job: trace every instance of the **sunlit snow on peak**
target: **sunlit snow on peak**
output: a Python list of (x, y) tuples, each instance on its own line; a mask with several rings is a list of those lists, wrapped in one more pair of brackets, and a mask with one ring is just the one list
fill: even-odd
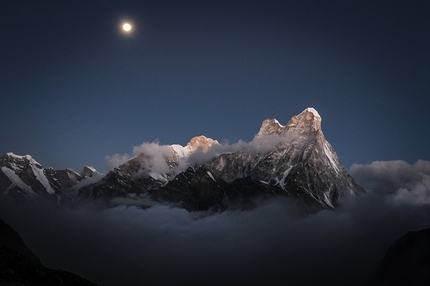
[(319, 117), (321, 117), (319, 114), (314, 108), (311, 107), (307, 108), (304, 110), (310, 112), (314, 114), (314, 116)]

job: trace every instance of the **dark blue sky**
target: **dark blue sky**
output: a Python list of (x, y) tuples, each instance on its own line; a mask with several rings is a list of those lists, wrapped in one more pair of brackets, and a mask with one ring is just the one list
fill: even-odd
[[(92, 165), (105, 173), (105, 156), (117, 153), (130, 153), (133, 146), (157, 140), (162, 144), (186, 144), (191, 137), (203, 134), (214, 139), (234, 143), (241, 139), (250, 142), (265, 118), (276, 118), (283, 124), (307, 107), (315, 107), (323, 118), (323, 131), (347, 169), (354, 163), (369, 163), (376, 160), (402, 159), (412, 163), (419, 159), (430, 160), (430, 111), (430, 5), (428, 1), (323, 1), (253, 1), (77, 1), (3, 1), (0, 5), (0, 87), (2, 118), (1, 122), (0, 153), (13, 152), (21, 155), (30, 154), (45, 167), (81, 169), (84, 165)], [(119, 26), (126, 19), (134, 24), (133, 34), (124, 35)]]

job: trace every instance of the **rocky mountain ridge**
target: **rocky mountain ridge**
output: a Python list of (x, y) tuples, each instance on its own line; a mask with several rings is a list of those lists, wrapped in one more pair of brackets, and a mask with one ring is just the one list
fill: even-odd
[(109, 200), (116, 197), (126, 197), (132, 195), (146, 195), (157, 201), (165, 201), (179, 203), (188, 210), (225, 209), (231, 204), (246, 201), (254, 197), (273, 195), (288, 196), (321, 208), (335, 208), (343, 197), (357, 194), (364, 191), (346, 171), (332, 147), (325, 138), (321, 129), (322, 118), (314, 108), (307, 108), (301, 113), (295, 116), (284, 126), (275, 119), (265, 119), (259, 131), (251, 142), (227, 146), (202, 135), (192, 138), (187, 145), (152, 146), (104, 175), (88, 167), (78, 173), (69, 169), (57, 171), (52, 169), (44, 169), (30, 156), (19, 156), (9, 153), (0, 158), (0, 187), (2, 191), (21, 199), (38, 195), (57, 197), (63, 200), (86, 199), (102, 199)]
[(37, 199), (37, 197), (49, 197), (57, 200), (63, 197), (73, 196), (77, 189), (92, 182), (92, 180), (103, 176), (93, 168), (86, 166), (80, 172), (76, 172), (70, 169), (58, 170), (51, 168), (43, 168), (31, 155), (20, 156), (10, 152), (0, 158), (0, 191), (5, 193), (19, 200)]

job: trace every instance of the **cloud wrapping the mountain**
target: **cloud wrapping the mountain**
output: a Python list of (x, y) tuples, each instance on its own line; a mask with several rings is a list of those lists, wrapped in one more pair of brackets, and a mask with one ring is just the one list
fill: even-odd
[(111, 156), (106, 156), (105, 158), (105, 162), (108, 169), (108, 170), (112, 170), (116, 167), (125, 163), (131, 158), (130, 155), (126, 154), (119, 154), (117, 153)]
[[(95, 204), (61, 207), (53, 203), (44, 202), (19, 204), (6, 196), (0, 196), (0, 217), (17, 230), (28, 245), (46, 266), (71, 271), (102, 285), (232, 285), (317, 285), (344, 286), (363, 285), (377, 267), (389, 245), (408, 231), (414, 231), (429, 227), (430, 207), (428, 203), (416, 203), (415, 197), (427, 201), (430, 177), (425, 173), (428, 162), (423, 161), (412, 166), (398, 161), (388, 162), (377, 162), (367, 165), (355, 165), (353, 172), (360, 172), (360, 180), (369, 179), (368, 184), (375, 187), (367, 194), (346, 198), (336, 211), (323, 211), (304, 217), (299, 215), (296, 207), (284, 197), (259, 202), (255, 209), (245, 211), (229, 210), (220, 213), (192, 212), (172, 206), (157, 204), (145, 209), (140, 208), (139, 199), (118, 199), (114, 202), (120, 206), (106, 209)], [(394, 188), (377, 192), (385, 182)], [(142, 205), (147, 205), (147, 198), (142, 198)], [(402, 179), (398, 179), (399, 171)]]
[(233, 153), (238, 151), (243, 150), (251, 154), (265, 154), (275, 149), (277, 145), (281, 143), (288, 144), (292, 142), (296, 138), (292, 136), (287, 136), (267, 135), (256, 138), (252, 142), (247, 142), (240, 140), (234, 144), (230, 144), (227, 142), (220, 144), (214, 144), (206, 151), (201, 148), (199, 148), (186, 157), (182, 163), (186, 166), (193, 166), (197, 164), (202, 164), (219, 155), (224, 154)]
[[(275, 149), (278, 144), (281, 143), (289, 144), (297, 137), (289, 136), (265, 135), (267, 136), (261, 136), (248, 143), (240, 140), (236, 143), (232, 144), (225, 142), (221, 144), (213, 144), (206, 150), (199, 148), (193, 151), (179, 162), (179, 166), (175, 169), (176, 173), (186, 170), (189, 166), (193, 166), (197, 164), (202, 164), (221, 154), (233, 153), (241, 150), (245, 150), (250, 153), (259, 153), (264, 154)], [(143, 154), (151, 155), (147, 159), (142, 162), (141, 168), (150, 172), (163, 173), (168, 173), (170, 168), (165, 159), (171, 157), (172, 154), (169, 145), (161, 145), (157, 142), (147, 143), (149, 142), (145, 142), (140, 145), (133, 147), (133, 156), (126, 154), (115, 154), (112, 156), (106, 156), (106, 164), (109, 170), (111, 170), (120, 165), (125, 163), (133, 157)]]
[(161, 174), (167, 173), (171, 170), (165, 159), (171, 156), (171, 152), (168, 145), (160, 145), (155, 142), (152, 143), (144, 143), (139, 146), (135, 146), (133, 149), (134, 156), (137, 156), (141, 154), (145, 154), (149, 155), (147, 160), (143, 160), (141, 163), (141, 172), (145, 171), (145, 172)]
[(148, 155), (148, 158), (142, 162), (141, 168), (145, 169), (149, 172), (165, 173), (169, 171), (169, 167), (166, 163), (165, 158), (170, 157), (171, 153), (168, 145), (161, 145), (157, 142), (147, 143), (149, 142), (145, 142), (140, 145), (133, 147), (133, 157), (126, 153), (121, 155), (117, 153), (112, 156), (105, 156), (106, 164), (109, 170), (111, 170), (118, 166), (123, 164), (132, 158), (142, 154)]

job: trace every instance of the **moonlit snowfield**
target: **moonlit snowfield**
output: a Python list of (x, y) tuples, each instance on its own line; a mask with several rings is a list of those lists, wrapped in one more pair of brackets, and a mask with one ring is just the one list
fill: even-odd
[(31, 203), (17, 204), (7, 197), (0, 196), (0, 217), (17, 230), (26, 243), (47, 267), (65, 269), (102, 285), (219, 285), (223, 284), (274, 285), (363, 285), (375, 270), (390, 244), (408, 231), (414, 231), (429, 227), (430, 207), (430, 161), (419, 161), (412, 166), (402, 161), (388, 161), (362, 165), (353, 165), (349, 172), (368, 190), (368, 194), (347, 198), (336, 211), (322, 211), (304, 218), (296, 214), (297, 210), (283, 197), (257, 203), (256, 209), (244, 211), (230, 210), (216, 214), (194, 213), (169, 205), (155, 205), (146, 209), (139, 208), (139, 200), (122, 200), (122, 205), (108, 209), (92, 204), (74, 207), (62, 207), (48, 203)]

